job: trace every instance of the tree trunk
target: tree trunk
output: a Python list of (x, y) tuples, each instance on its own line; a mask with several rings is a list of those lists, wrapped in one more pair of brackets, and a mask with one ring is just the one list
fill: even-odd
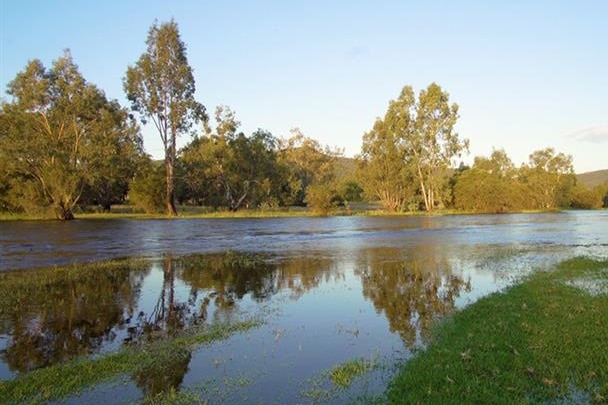
[(71, 220), (75, 219), (71, 208), (67, 206), (62, 203), (61, 202), (55, 210), (57, 218), (61, 220)]
[(177, 214), (175, 205), (174, 186), (174, 174), (173, 159), (168, 155), (165, 160), (166, 174), (166, 198), (167, 214), (171, 216), (176, 216)]

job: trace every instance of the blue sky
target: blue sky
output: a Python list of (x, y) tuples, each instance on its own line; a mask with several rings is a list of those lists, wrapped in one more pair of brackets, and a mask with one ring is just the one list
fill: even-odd
[[(188, 57), (195, 74), (198, 100), (212, 112), (219, 103), (233, 107), (246, 133), (262, 127), (277, 136), (287, 137), (294, 126), (324, 144), (343, 148), (347, 157), (359, 153), (363, 133), (371, 128), (376, 117), (383, 115), (390, 99), (396, 98), (404, 85), (410, 84), (417, 91), (434, 81), (441, 85), (460, 106), (459, 134), (470, 140), (471, 152), (465, 161), (470, 162), (475, 155), (489, 155), (493, 148), (503, 148), (518, 166), (532, 151), (549, 146), (573, 156), (576, 172), (608, 169), (608, 1), (292, 1), (66, 1), (0, 0), (0, 86), (4, 92), (7, 83), (32, 59), (39, 58), (47, 67), (68, 47), (86, 79), (126, 105), (121, 82), (127, 68), (144, 52), (147, 32), (154, 20), (165, 21), (175, 18), (188, 49)], [(146, 150), (155, 157), (163, 155), (158, 135), (148, 128), (143, 130)]]

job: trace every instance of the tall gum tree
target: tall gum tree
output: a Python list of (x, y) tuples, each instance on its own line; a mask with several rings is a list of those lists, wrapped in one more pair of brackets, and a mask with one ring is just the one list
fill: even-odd
[(129, 67), (123, 82), (125, 92), (131, 104), (131, 108), (139, 114), (144, 125), (151, 119), (163, 142), (166, 179), (166, 189), (165, 196), (168, 215), (176, 215), (174, 183), (174, 170), (177, 156), (176, 141), (179, 134), (188, 133), (197, 122), (208, 120), (204, 106), (195, 100), (195, 80), (186, 55), (186, 46), (180, 37), (178, 26), (173, 20), (162, 24), (155, 22), (150, 29), (146, 40), (147, 50), (141, 56), (134, 66)]
[(358, 176), (362, 183), (365, 193), (371, 198), (377, 198), (385, 210), (392, 211), (400, 211), (405, 208), (407, 200), (412, 197), (414, 191), (408, 166), (403, 164), (405, 160), (404, 153), (394, 131), (388, 131), (383, 120), (377, 119), (372, 130), (366, 133), (363, 138), (362, 153), (357, 157), (358, 169)]
[(565, 207), (569, 205), (571, 196), (571, 192), (576, 182), (572, 161), (572, 156), (557, 152), (552, 148), (546, 148), (535, 151), (529, 155), (529, 163), (520, 169), (522, 180), (528, 185), (531, 198), (535, 203), (537, 209), (551, 209), (559, 207)]
[(417, 101), (411, 86), (405, 86), (396, 100), (391, 100), (384, 118), (377, 120), (371, 132), (364, 134), (362, 152), (359, 158), (361, 177), (367, 194), (376, 196), (386, 209), (397, 211), (414, 195), (416, 183), (426, 211), (432, 213), (447, 179), (446, 172), (455, 157), (468, 149), (468, 141), (460, 139), (453, 128), (458, 118), (458, 105), (449, 103), (449, 95), (433, 82), (426, 89), (421, 91)]
[(446, 172), (455, 157), (460, 156), (462, 152), (468, 150), (468, 140), (462, 140), (454, 130), (454, 126), (459, 118), (458, 111), (458, 105), (454, 103), (449, 104), (449, 94), (443, 91), (441, 87), (435, 83), (431, 83), (426, 89), (420, 91), (416, 108), (416, 117), (412, 128), (404, 133), (403, 139), (407, 152), (415, 167), (426, 212), (432, 213), (439, 196), (437, 195), (446, 179)]

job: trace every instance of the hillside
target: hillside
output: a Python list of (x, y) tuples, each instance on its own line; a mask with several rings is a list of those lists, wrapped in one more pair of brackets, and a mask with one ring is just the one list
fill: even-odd
[(577, 174), (577, 180), (588, 187), (594, 187), (601, 184), (608, 182), (608, 169), (604, 169), (606, 170), (601, 170)]
[(347, 157), (339, 157), (336, 162), (335, 169), (336, 178), (339, 180), (347, 179), (351, 179), (355, 177), (356, 165), (355, 159)]

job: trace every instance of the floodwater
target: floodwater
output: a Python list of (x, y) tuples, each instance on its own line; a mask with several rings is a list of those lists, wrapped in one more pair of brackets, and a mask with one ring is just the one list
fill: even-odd
[[(67, 222), (0, 222), (0, 284), (8, 277), (43, 278), (44, 289), (7, 292), (9, 299), (0, 300), (0, 380), (14, 379), (18, 374), (84, 355), (102, 355), (150, 335), (177, 334), (195, 325), (260, 318), (265, 322), (254, 329), (238, 333), (225, 340), (196, 348), (170, 367), (170, 377), (125, 376), (69, 399), (68, 403), (134, 403), (148, 395), (172, 388), (184, 391), (211, 403), (366, 403), (382, 393), (399, 366), (427, 343), (434, 323), (487, 294), (504, 288), (524, 275), (576, 255), (608, 258), (608, 211), (537, 214), (418, 217), (354, 217), (266, 219), (88, 220)], [(145, 257), (145, 263), (131, 270), (102, 274), (89, 274), (68, 281), (47, 276), (41, 266), (84, 262), (123, 257)], [(354, 379), (349, 387), (338, 385), (329, 377), (330, 369), (358, 358), (371, 365), (365, 374)], [(21, 297), (20, 305), (10, 305), (12, 295)]]

